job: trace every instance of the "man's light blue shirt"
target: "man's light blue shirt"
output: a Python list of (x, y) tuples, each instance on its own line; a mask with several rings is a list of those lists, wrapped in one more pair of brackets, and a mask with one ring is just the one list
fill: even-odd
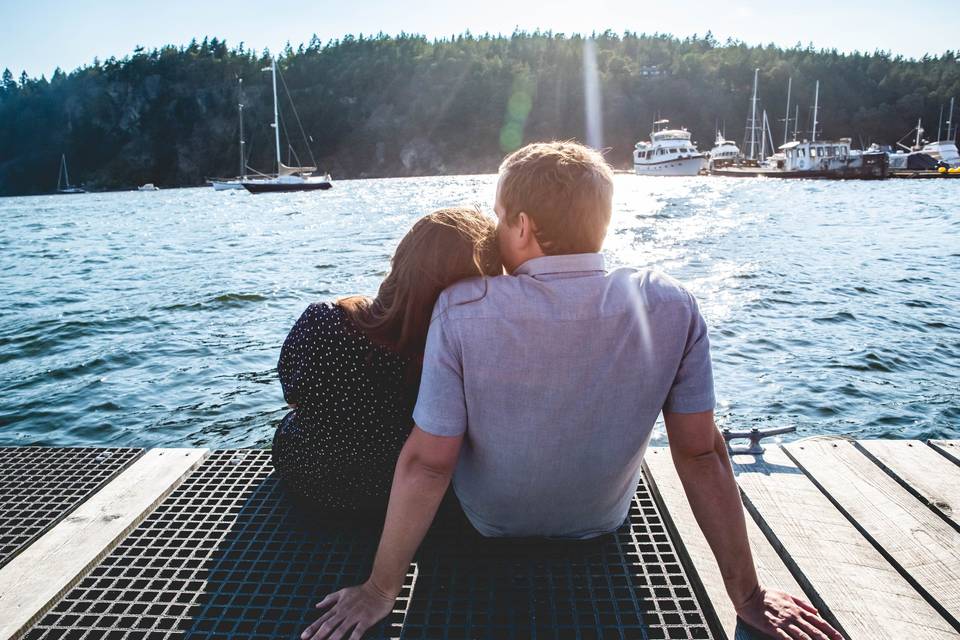
[(617, 529), (624, 522), (639, 478), (642, 459), (659, 412), (697, 413), (715, 408), (707, 328), (693, 296), (672, 279), (649, 270), (620, 269), (606, 272), (601, 253), (541, 257), (525, 262), (510, 276), (466, 280), (446, 289), (437, 301), (429, 330), (420, 391), (413, 419), (422, 430), (438, 436), (465, 436), (452, 485), (473, 527), (485, 536), (591, 537)]

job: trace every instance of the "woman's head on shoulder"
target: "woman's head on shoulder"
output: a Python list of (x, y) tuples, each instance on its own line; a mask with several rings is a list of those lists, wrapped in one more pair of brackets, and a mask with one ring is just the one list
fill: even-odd
[(338, 302), (347, 313), (354, 325), (374, 341), (408, 357), (419, 357), (423, 352), (433, 308), (441, 292), (450, 285), (467, 278), (501, 275), (503, 269), (496, 239), (496, 222), (476, 208), (458, 207), (437, 210), (419, 219), (401, 240), (391, 260), (391, 270), (381, 285), (375, 299), (358, 296), (343, 299)]

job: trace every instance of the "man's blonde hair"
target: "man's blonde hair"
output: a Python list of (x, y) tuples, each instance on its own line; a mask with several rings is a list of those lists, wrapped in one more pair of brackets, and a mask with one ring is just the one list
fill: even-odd
[(513, 224), (520, 212), (526, 213), (533, 221), (537, 229), (536, 238), (544, 254), (552, 255), (597, 252), (601, 248), (612, 214), (613, 171), (599, 152), (575, 142), (567, 141), (528, 144), (507, 156), (500, 166), (500, 201), (505, 211), (507, 224)]

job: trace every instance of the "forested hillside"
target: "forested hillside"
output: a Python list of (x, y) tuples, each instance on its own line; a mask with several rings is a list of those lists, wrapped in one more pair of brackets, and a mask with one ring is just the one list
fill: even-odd
[[(545, 33), (517, 33), (507, 37), (462, 35), (434, 42), (416, 35), (352, 37), (326, 43), (318, 41), (279, 53), (279, 66), (320, 167), (338, 178), (494, 171), (504, 153), (530, 140), (584, 137), (583, 37)], [(150, 181), (162, 186), (198, 185), (208, 176), (236, 175), (238, 164), (237, 78), (243, 78), (248, 165), (267, 172), (273, 167), (271, 76), (260, 69), (269, 65), (269, 54), (211, 39), (149, 51), (139, 49), (125, 58), (98, 61), (74, 71), (36, 80), (5, 71), (0, 86), (0, 195), (50, 192), (55, 186), (60, 153), (67, 155), (72, 180), (93, 189), (126, 188)], [(801, 104), (800, 129), (808, 131), (815, 79), (820, 80), (821, 136), (851, 136), (856, 144), (895, 142), (922, 117), (932, 139), (941, 105), (960, 92), (960, 62), (955, 51), (913, 61), (881, 52), (845, 54), (799, 46), (789, 49), (718, 42), (711, 37), (679, 39), (669, 36), (606, 33), (595, 36), (602, 94), (604, 143), (615, 166), (628, 167), (633, 143), (646, 136), (658, 115), (691, 129), (702, 150), (711, 147), (717, 122), (725, 124), (727, 137), (742, 140), (755, 67), (760, 69), (760, 98), (780, 141), (788, 77), (793, 77), (793, 99)], [(282, 120), (300, 160), (308, 164), (310, 158), (281, 82)]]

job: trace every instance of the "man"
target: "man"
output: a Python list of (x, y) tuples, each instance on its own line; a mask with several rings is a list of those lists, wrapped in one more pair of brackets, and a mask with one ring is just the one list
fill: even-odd
[(693, 297), (674, 281), (652, 272), (624, 269), (606, 272), (600, 250), (612, 213), (613, 172), (598, 153), (575, 143), (532, 144), (507, 157), (501, 167), (496, 199), (498, 241), (508, 276), (458, 283), (440, 295), (430, 327), (413, 431), (398, 460), (385, 525), (371, 575), (366, 583), (330, 594), (316, 606), (327, 611), (301, 635), (305, 639), (355, 640), (391, 611), (410, 563), (434, 517), (451, 480), (466, 517), (482, 535), (588, 538), (615, 530), (624, 522), (640, 473), (641, 461), (658, 414), (663, 413), (674, 461), (694, 513), (715, 555), (737, 613), (746, 623), (775, 637), (821, 640), (840, 637), (807, 602), (759, 586), (750, 553), (739, 494), (723, 440), (713, 421), (714, 395), (707, 329)]

